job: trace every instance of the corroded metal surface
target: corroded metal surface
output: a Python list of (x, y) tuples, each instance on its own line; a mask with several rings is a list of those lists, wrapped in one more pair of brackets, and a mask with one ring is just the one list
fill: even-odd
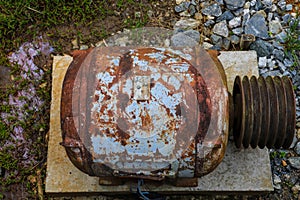
[(228, 95), (224, 73), (217, 62), (210, 57), (204, 50), (197, 48), (174, 49), (154, 48), (139, 48), (133, 49), (125, 48), (97, 48), (75, 55), (74, 60), (69, 68), (64, 81), (61, 105), (61, 116), (63, 140), (62, 144), (66, 149), (70, 160), (81, 170), (90, 175), (95, 176), (139, 177), (160, 180), (166, 177), (194, 177), (201, 176), (210, 172), (221, 162), (226, 148), (228, 133)]
[[(111, 194), (129, 193), (136, 184), (136, 180), (122, 180), (123, 185), (113, 186), (109, 186), (99, 185), (99, 178), (90, 176), (78, 170), (71, 162), (68, 158), (63, 146), (58, 144), (61, 140), (60, 113), (62, 83), (66, 72), (73, 57), (65, 56), (54, 56), (53, 67), (53, 79), (51, 113), (48, 153), (47, 160), (47, 171), (45, 191), (50, 195), (70, 196), (98, 194), (108, 193)], [(149, 191), (178, 193), (193, 194), (201, 194), (209, 192), (213, 193), (218, 192), (242, 192), (253, 191), (257, 193), (269, 191), (273, 191), (268, 149), (237, 149), (232, 142), (229, 141), (226, 150), (226, 154), (218, 167), (211, 173), (198, 179), (198, 187), (179, 187), (170, 185), (166, 182), (158, 187), (157, 184), (147, 184)], [(255, 51), (245, 51), (241, 52), (221, 52), (222, 58), (227, 58), (227, 62), (222, 59), (220, 59), (225, 69), (228, 85), (233, 85), (234, 79), (236, 74), (241, 76), (248, 75), (258, 75)], [(232, 89), (231, 86), (228, 88), (230, 93)], [(242, 66), (243, 60), (240, 58), (244, 58), (244, 63)], [(253, 158), (257, 159), (253, 163)]]
[(295, 127), (295, 99), (292, 84), (288, 77), (269, 77), (265, 78), (261, 77), (257, 78), (253, 76), (250, 79), (246, 76), (242, 78), (238, 76), (235, 81), (233, 94), (234, 104), (234, 134), (236, 145), (239, 148), (242, 144), (246, 149), (250, 145), (254, 148), (258, 145), (261, 149), (266, 146), (269, 148), (289, 148), (293, 140)]

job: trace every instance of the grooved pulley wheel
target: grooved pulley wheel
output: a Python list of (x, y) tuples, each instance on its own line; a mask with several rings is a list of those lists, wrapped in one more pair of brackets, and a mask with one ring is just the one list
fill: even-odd
[(289, 148), (293, 140), (295, 125), (295, 98), (291, 81), (288, 77), (269, 77), (265, 78), (252, 76), (250, 79), (246, 76), (242, 78), (238, 75), (235, 80), (233, 92), (234, 118), (233, 132), (236, 146), (239, 148), (243, 145), (243, 147), (247, 148), (251, 145), (252, 149), (258, 146), (262, 148), (266, 147), (271, 148)]

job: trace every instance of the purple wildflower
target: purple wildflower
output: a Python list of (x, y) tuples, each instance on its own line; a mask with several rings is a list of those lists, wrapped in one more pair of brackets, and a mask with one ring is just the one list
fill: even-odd
[[(35, 57), (39, 55), (43, 55), (48, 56), (53, 52), (53, 49), (48, 42), (44, 42), (42, 37), (38, 37), (36, 41), (23, 43), (17, 51), (13, 53), (9, 56), (9, 61), (13, 64), (18, 65), (20, 69), (20, 75), (24, 80), (28, 80), (29, 84), (24, 89), (20, 90), (15, 94), (10, 94), (7, 102), (0, 102), (4, 105), (10, 105), (10, 111), (0, 113), (0, 117), (2, 122), (11, 127), (11, 122), (16, 122), (9, 119), (13, 116), (16, 121), (24, 122), (29, 115), (28, 110), (33, 111), (38, 111), (44, 105), (44, 101), (39, 97), (38, 97), (35, 84), (38, 85), (43, 78), (44, 72), (40, 66), (37, 66), (34, 62)], [(37, 162), (34, 157), (34, 156), (30, 154), (30, 146), (32, 145), (32, 141), (29, 139), (25, 139), (25, 131), (22, 126), (18, 125), (14, 125), (10, 135), (10, 139), (4, 142), (3, 146), (0, 146), (0, 151), (9, 146), (16, 146), (22, 148), (16, 148), (17, 154), (12, 154), (18, 159), (22, 159), (22, 166), (29, 166)], [(38, 119), (35, 119), (36, 123)], [(31, 81), (34, 80), (34, 83)]]

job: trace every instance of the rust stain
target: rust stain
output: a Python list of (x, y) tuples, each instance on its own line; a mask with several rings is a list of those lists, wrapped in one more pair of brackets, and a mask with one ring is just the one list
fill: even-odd
[[(64, 93), (62, 97), (62, 121), (66, 121), (66, 117), (78, 113), (79, 122), (75, 123), (71, 118), (69, 123), (63, 125), (63, 143), (71, 160), (79, 169), (85, 168), (85, 172), (91, 175), (101, 176), (109, 174), (113, 176), (136, 178), (141, 177), (150, 179), (161, 180), (165, 177), (192, 177), (199, 176), (203, 170), (205, 159), (209, 157), (221, 158), (224, 151), (218, 151), (225, 147), (223, 135), (214, 145), (209, 153), (200, 157), (201, 153), (206, 147), (207, 140), (211, 141), (218, 136), (211, 133), (210, 127), (212, 124), (218, 126), (218, 130), (226, 128), (226, 121), (217, 116), (219, 111), (224, 112), (222, 105), (226, 105), (226, 95), (214, 95), (218, 85), (223, 90), (227, 86), (220, 80), (219, 70), (212, 59), (202, 51), (187, 49), (141, 48), (133, 49), (127, 48), (96, 48), (90, 51), (83, 56), (78, 51), (69, 71), (75, 67), (80, 72), (80, 76), (73, 72), (65, 77), (65, 82), (70, 84), (65, 84), (63, 89)], [(71, 138), (79, 143), (81, 155), (70, 151), (68, 145)], [(198, 64), (198, 56), (204, 56), (203, 63)], [(75, 103), (71, 100), (80, 97), (80, 101)], [(218, 104), (215, 109), (214, 104)]]

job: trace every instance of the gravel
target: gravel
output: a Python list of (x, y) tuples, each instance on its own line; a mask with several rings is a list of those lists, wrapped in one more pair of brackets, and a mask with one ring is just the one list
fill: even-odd
[(265, 39), (269, 38), (267, 25), (266, 24), (265, 17), (264, 15), (260, 13), (257, 13), (253, 15), (246, 24), (245, 29), (245, 33), (248, 34), (252, 34), (257, 37), (260, 38)]
[[(294, 85), (296, 97), (296, 104), (297, 128), (292, 147), (284, 152), (280, 150), (271, 149), (270, 153), (275, 156), (271, 157), (271, 162), (275, 192), (267, 195), (266, 199), (300, 199), (300, 170), (300, 100), (300, 66), (296, 62), (295, 57), (285, 51), (285, 42), (290, 28), (296, 16), (295, 9), (295, 5), (299, 5), (299, 1), (275, 0), (222, 0), (208, 1), (200, 0), (198, 11), (202, 17), (198, 18), (204, 25), (204, 29), (200, 28), (201, 36), (204, 40), (203, 45), (206, 49), (229, 50), (239, 49), (240, 41), (241, 37), (245, 34), (254, 35), (255, 39), (248, 48), (257, 52), (258, 58), (257, 58), (260, 75), (265, 76), (281, 76), (285, 75), (290, 77)], [(300, 25), (298, 25), (298, 31), (300, 31)]]
[(229, 35), (229, 31), (227, 25), (226, 20), (224, 20), (214, 25), (213, 30), (212, 29), (213, 33), (214, 33), (221, 36), (226, 37)]

